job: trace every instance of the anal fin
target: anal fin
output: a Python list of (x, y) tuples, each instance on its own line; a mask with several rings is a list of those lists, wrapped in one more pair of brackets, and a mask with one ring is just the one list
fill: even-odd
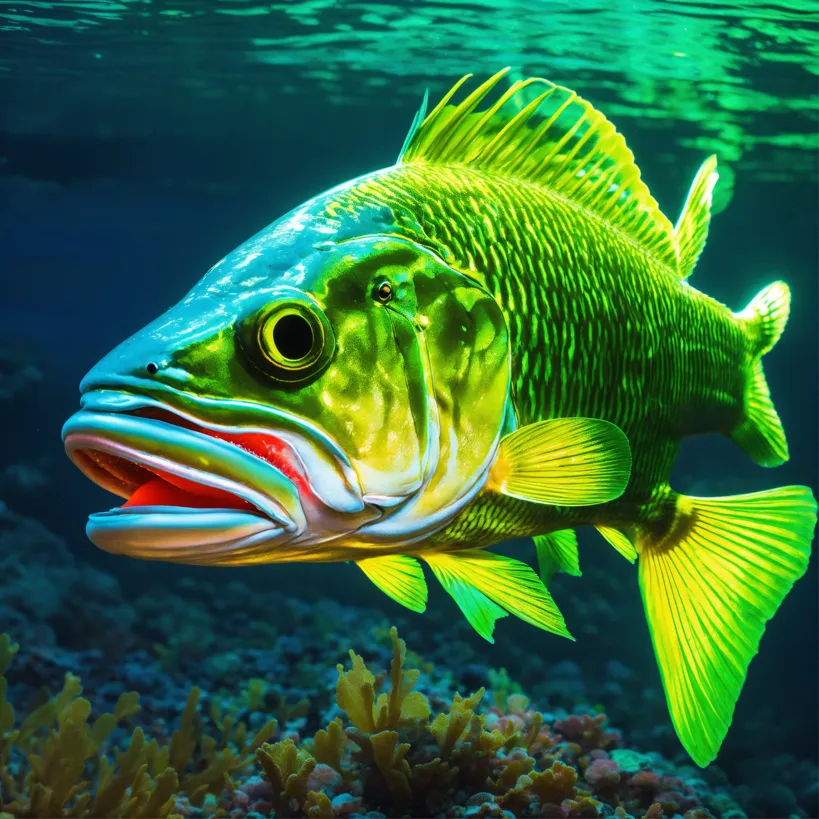
[[(465, 550), (451, 553), (430, 553), (422, 555), (446, 590), (451, 594), (469, 621), (483, 637), (491, 640), (491, 632), (495, 620), (506, 611), (535, 626), (573, 640), (562, 616), (550, 594), (537, 575), (528, 565), (517, 560), (482, 550)], [(468, 586), (477, 591), (478, 596), (468, 590)]]
[(537, 555), (539, 576), (547, 588), (556, 573), (561, 572), (573, 576), (581, 576), (577, 539), (574, 530), (568, 529), (533, 537)]
[(637, 550), (629, 537), (617, 528), (599, 525), (595, 527), (600, 534), (606, 539), (608, 543), (626, 559), (633, 564), (637, 558)]
[(714, 759), (727, 732), (751, 659), (756, 655), (767, 621), (772, 617), (794, 583), (806, 571), (816, 519), (816, 502), (808, 487), (792, 486), (748, 495), (707, 499), (677, 496), (677, 513), (668, 533), (660, 539), (643, 535), (639, 540), (639, 578), (645, 610), (673, 724), (684, 747), (699, 766), (704, 767)]

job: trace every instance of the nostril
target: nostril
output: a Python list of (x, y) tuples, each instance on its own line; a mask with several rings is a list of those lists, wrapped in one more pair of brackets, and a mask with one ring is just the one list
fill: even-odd
[(153, 362), (149, 362), (146, 366), (146, 370), (148, 374), (153, 375), (158, 372), (158, 365)]

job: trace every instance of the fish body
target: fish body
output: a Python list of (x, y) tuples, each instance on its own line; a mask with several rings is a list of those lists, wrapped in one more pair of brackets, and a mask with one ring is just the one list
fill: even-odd
[[(571, 91), (540, 80), (518, 80), (490, 104), (502, 71), (455, 105), (458, 83), (432, 112), (420, 111), (395, 165), (341, 185), (294, 209), (216, 264), (181, 302), (99, 362), (82, 383), (83, 407), (63, 428), (67, 452), (88, 476), (127, 500), (121, 507), (90, 517), (88, 535), (102, 549), (135, 557), (224, 566), (289, 561), (354, 561), (388, 596), (418, 612), (427, 604), (423, 560), (480, 634), (490, 641), (496, 619), (508, 613), (565, 637), (570, 633), (546, 586), (556, 571), (580, 574), (574, 528), (589, 524), (639, 569), (639, 583), (674, 726), (694, 761), (703, 766), (715, 757), (766, 623), (808, 564), (817, 506), (807, 487), (789, 487), (733, 498), (692, 498), (672, 490), (668, 477), (683, 438), (708, 432), (728, 435), (759, 463), (772, 467), (787, 459), (787, 443), (765, 381), (760, 359), (776, 343), (789, 315), (787, 285), (776, 281), (737, 314), (687, 284), (707, 237), (717, 160), (708, 158), (696, 176), (677, 224), (669, 223), (646, 188), (625, 142), (605, 117)], [(533, 537), (541, 572), (485, 549), (510, 537)]]
[[(752, 325), (678, 277), (675, 269), (605, 223), (546, 191), (468, 168), (433, 168), (408, 164), (380, 172), (341, 193), (329, 206), (332, 212), (349, 209), (353, 214), (386, 205), (392, 213), (411, 214), (415, 230), (404, 227), (402, 236), (434, 248), (446, 261), (471, 276), (491, 293), (503, 311), (510, 335), (512, 404), (520, 427), (545, 419), (581, 416), (607, 419), (625, 432), (631, 444), (633, 463), (631, 480), (622, 496), (605, 504), (577, 507), (535, 505), (492, 491), (482, 493), (468, 510), (434, 538), (441, 546), (492, 545), (500, 538), (525, 537), (575, 525), (663, 526), (674, 499), (667, 480), (683, 437), (707, 433), (731, 433), (744, 422), (745, 393), (757, 352)], [(441, 203), (431, 216), (429, 202)]]

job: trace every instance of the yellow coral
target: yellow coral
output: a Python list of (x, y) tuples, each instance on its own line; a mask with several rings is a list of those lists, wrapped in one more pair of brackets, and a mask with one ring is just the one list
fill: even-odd
[(564, 800), (577, 796), (575, 787), (578, 776), (575, 769), (558, 761), (554, 763), (552, 767), (541, 773), (534, 773), (530, 775), (532, 780), (530, 790), (537, 795), (542, 803), (560, 804)]
[[(485, 692), (485, 688), (480, 688), (476, 693), (465, 699), (456, 693), (450, 708), (449, 714), (439, 714), (432, 723), (429, 728), (436, 740), (443, 759), (448, 758), (456, 744), (466, 732), (472, 721), (475, 709), (480, 702)], [(478, 722), (478, 732), (481, 726)]]
[[(277, 725), (276, 719), (268, 721), (251, 740), (247, 741), (247, 726), (242, 722), (235, 722), (234, 713), (228, 713), (223, 717), (217, 704), (211, 707), (211, 715), (221, 734), (221, 743), (203, 733), (196, 720), (196, 712), (200, 691), (195, 686), (191, 691), (181, 717), (179, 729), (173, 733), (170, 748), (170, 765), (178, 773), (182, 790), (186, 792), (192, 805), (201, 805), (207, 793), (219, 793), (224, 786), (228, 775), (249, 765), (253, 760), (256, 749), (274, 735)], [(199, 751), (198, 758), (207, 762), (203, 768), (194, 773), (186, 774), (187, 769), (191, 766), (197, 747)]]
[(391, 689), (389, 693), (382, 693), (375, 699), (376, 679), (363, 662), (363, 658), (351, 650), (352, 669), (345, 672), (342, 665), (338, 664), (337, 699), (339, 707), (346, 712), (354, 726), (365, 734), (372, 734), (397, 728), (403, 721), (424, 721), (431, 715), (427, 699), (422, 693), (412, 691), (420, 675), (418, 669), (406, 670), (404, 666), (406, 659), (406, 646), (404, 641), (398, 637), (397, 629), (392, 626), (390, 633), (393, 649), (393, 658), (390, 671)]
[[(34, 711), (23, 721), (19, 729), (14, 730), (14, 710), (5, 702), (6, 682), (4, 675), (18, 649), (6, 635), (0, 635), (0, 770), (5, 771), (12, 745), (16, 745), (25, 756), (29, 770), (23, 782), (6, 772), (2, 779), (3, 790), (12, 796), (12, 801), (0, 808), (6, 814), (25, 817), (79, 817), (120, 816), (126, 819), (146, 819), (150, 817), (166, 817), (172, 809), (178, 784), (176, 772), (169, 768), (152, 777), (149, 772), (150, 754), (157, 744), (145, 744), (142, 729), (135, 729), (126, 752), (115, 752), (115, 762), (102, 754), (100, 749), (118, 722), (139, 711), (138, 694), (128, 692), (120, 697), (112, 713), (102, 715), (89, 725), (90, 702), (80, 697), (82, 690), (79, 679), (67, 673), (62, 691)], [(96, 782), (85, 779), (91, 771), (96, 771)]]
[(290, 738), (271, 745), (265, 742), (256, 752), (256, 756), (261, 764), (273, 790), (274, 796), (274, 806), (279, 815), (291, 815), (290, 800), (296, 800), (300, 805), (307, 797), (307, 780), (317, 764), (316, 759), (298, 749)]
[(328, 726), (326, 730), (319, 730), (314, 737), (313, 746), (313, 755), (319, 763), (325, 764), (333, 768), (338, 772), (342, 772), (341, 764), (346, 743), (346, 737), (341, 719), (336, 717)]
[(349, 653), (352, 661), (352, 669), (346, 673), (340, 663), (337, 667), (338, 675), (336, 694), (338, 706), (347, 713), (348, 717), (355, 727), (366, 733), (373, 733), (375, 728), (373, 709), (375, 700), (374, 687), (375, 678), (365, 665), (362, 657), (358, 655), (351, 649)]
[(373, 753), (373, 758), (377, 768), (383, 777), (392, 796), (398, 804), (405, 804), (410, 800), (411, 794), (409, 781), (410, 775), (410, 767), (405, 758), (411, 746), (407, 743), (399, 743), (399, 738), (397, 733), (393, 731), (383, 731), (370, 737)]
[(333, 819), (334, 815), (331, 802), (327, 795), (321, 792), (311, 791), (307, 793), (307, 798), (303, 807), (304, 811), (310, 819)]

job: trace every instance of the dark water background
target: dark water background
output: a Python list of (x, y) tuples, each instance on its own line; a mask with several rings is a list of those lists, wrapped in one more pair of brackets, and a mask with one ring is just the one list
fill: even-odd
[[(9, 479), (0, 484), (0, 495), (15, 511), (37, 518), (68, 541), (76, 557), (116, 575), (129, 595), (185, 575), (199, 583), (237, 576), (255, 588), (279, 588), (311, 598), (327, 597), (398, 611), (351, 566), (277, 566), (223, 570), (143, 564), (103, 554), (84, 539), (86, 515), (111, 506), (111, 498), (80, 475), (61, 452), (60, 427), (77, 406), (79, 379), (102, 355), (184, 295), (209, 266), (260, 228), (322, 189), (394, 161), (418, 103), (417, 87), (426, 81), (439, 91), (467, 69), (483, 76), (509, 61), (502, 52), (471, 61), (448, 50), (436, 55), (430, 42), (423, 71), (407, 66), (418, 54), (403, 52), (368, 62), (344, 45), (308, 46), (285, 66), (236, 61), (231, 38), (247, 32), (247, 17), (218, 17), (218, 37), (205, 38), (207, 14), (187, 31), (175, 16), (173, 32), (158, 28), (137, 48), (135, 30), (107, 21), (77, 31), (10, 21), (16, 7), (36, 16), (35, 4), (0, 4), (4, 67), (0, 81), (0, 342), (31, 357), (44, 376), (13, 404), (0, 404), (0, 475), (9, 464), (35, 464), (48, 482), (30, 489)], [(716, 218), (692, 284), (738, 310), (764, 285), (782, 276), (793, 290), (793, 312), (783, 339), (764, 362), (771, 391), (788, 433), (792, 460), (774, 471), (758, 468), (726, 440), (687, 441), (675, 472), (674, 488), (696, 495), (734, 494), (797, 482), (817, 488), (817, 328), (819, 240), (815, 149), (792, 140), (790, 153), (762, 145), (737, 160), (734, 199)], [(819, 691), (817, 687), (817, 560), (814, 554), (808, 574), (799, 581), (768, 628), (749, 676), (720, 760), (739, 767), (749, 742), (816, 760)], [(602, 567), (611, 580), (609, 603), (619, 614), (612, 622), (568, 623), (579, 638), (576, 645), (547, 636), (519, 622), (500, 621), (495, 646), (482, 646), (489, 665), (503, 665), (508, 643), (524, 644), (540, 655), (602, 663), (617, 658), (641, 670), (640, 686), (659, 684), (634, 572), (592, 534), (581, 536), (581, 565)], [(701, 117), (674, 119), (674, 99), (668, 100), (669, 119), (612, 116), (628, 140), (652, 192), (673, 220), (705, 151), (691, 144), (704, 132), (730, 146), (729, 122), (712, 132)], [(801, 59), (749, 64), (760, 80), (747, 85), (815, 104), (738, 112), (745, 133), (809, 134), (815, 111), (816, 71), (802, 65), (813, 53), (806, 47)], [(458, 614), (449, 598), (431, 587), (431, 605), (418, 623), (433, 641), (446, 640), (446, 624)], [(805, 9), (762, 6), (772, 42)], [(560, 82), (595, 87), (594, 66), (571, 68), (555, 57)], [(557, 601), (583, 596), (585, 579), (558, 582)], [(610, 72), (598, 90), (603, 111), (612, 97)], [(376, 81), (364, 99), (356, 95), (362, 75)], [(104, 53), (102, 72), (89, 70), (90, 53)], [(744, 20), (732, 14), (713, 24), (742, 28)], [(639, 89), (640, 64), (631, 70), (630, 88)], [(645, 62), (657, 88), (663, 73)], [(532, 558), (525, 544), (506, 550)], [(191, 12), (208, 4), (176, 4)], [(695, 17), (708, 30), (709, 14)], [(674, 4), (656, 3), (665, 14)], [(340, 3), (339, 20), (350, 11)]]

